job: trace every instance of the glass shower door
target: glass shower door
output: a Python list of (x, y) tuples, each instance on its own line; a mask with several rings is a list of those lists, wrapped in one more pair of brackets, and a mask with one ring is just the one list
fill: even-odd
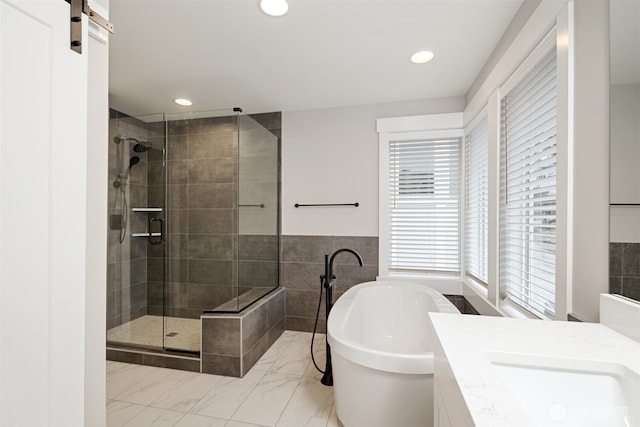
[(109, 158), (109, 207), (107, 301), (107, 344), (114, 346), (135, 347), (162, 350), (164, 346), (164, 233), (165, 205), (164, 118), (162, 114), (133, 117), (111, 110), (110, 115)]

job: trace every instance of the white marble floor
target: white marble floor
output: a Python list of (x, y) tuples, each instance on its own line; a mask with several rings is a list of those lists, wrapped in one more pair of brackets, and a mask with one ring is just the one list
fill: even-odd
[[(107, 361), (107, 425), (132, 427), (155, 426), (203, 427), (339, 427), (333, 403), (333, 388), (320, 384), (321, 375), (312, 364), (309, 353), (311, 333), (286, 331), (249, 372), (244, 378), (234, 378)], [(314, 343), (316, 360), (323, 370), (325, 360), (324, 335), (317, 335)]]

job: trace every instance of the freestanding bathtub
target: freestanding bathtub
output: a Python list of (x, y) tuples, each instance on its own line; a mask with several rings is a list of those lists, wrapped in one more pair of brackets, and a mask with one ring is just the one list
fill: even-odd
[(437, 291), (420, 284), (397, 281), (376, 281), (362, 283), (351, 288), (338, 299), (330, 313), (327, 326), (327, 333), (333, 364), (334, 393), (337, 416), (345, 427), (412, 427), (433, 425), (433, 381), (434, 363), (433, 359), (434, 337), (428, 319), (428, 312), (460, 313), (453, 304)]

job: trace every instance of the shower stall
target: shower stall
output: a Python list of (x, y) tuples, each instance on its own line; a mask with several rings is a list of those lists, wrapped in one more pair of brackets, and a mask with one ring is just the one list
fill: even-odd
[(109, 205), (107, 307), (107, 343), (108, 347), (197, 356), (201, 350), (201, 315), (215, 313), (240, 313), (279, 286), (280, 186), (280, 163), (279, 159), (280, 113), (248, 115), (235, 108), (230, 110), (175, 115), (161, 114), (133, 117), (111, 110), (109, 144)]

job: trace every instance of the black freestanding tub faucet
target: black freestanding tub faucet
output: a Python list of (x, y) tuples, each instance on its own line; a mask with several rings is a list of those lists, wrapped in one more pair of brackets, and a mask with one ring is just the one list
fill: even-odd
[[(336, 277), (334, 273), (334, 260), (337, 255), (343, 252), (348, 252), (354, 255), (357, 259), (361, 267), (363, 267), (363, 261), (360, 255), (356, 251), (346, 248), (335, 251), (329, 258), (329, 255), (325, 255), (325, 269), (324, 274), (321, 278), (321, 293), (324, 287), (326, 300), (326, 316), (327, 328), (328, 326), (328, 319), (330, 311), (333, 305), (333, 287)], [(332, 367), (330, 349), (327, 339), (326, 344), (326, 367), (321, 382), (323, 384), (329, 386), (333, 386)]]

